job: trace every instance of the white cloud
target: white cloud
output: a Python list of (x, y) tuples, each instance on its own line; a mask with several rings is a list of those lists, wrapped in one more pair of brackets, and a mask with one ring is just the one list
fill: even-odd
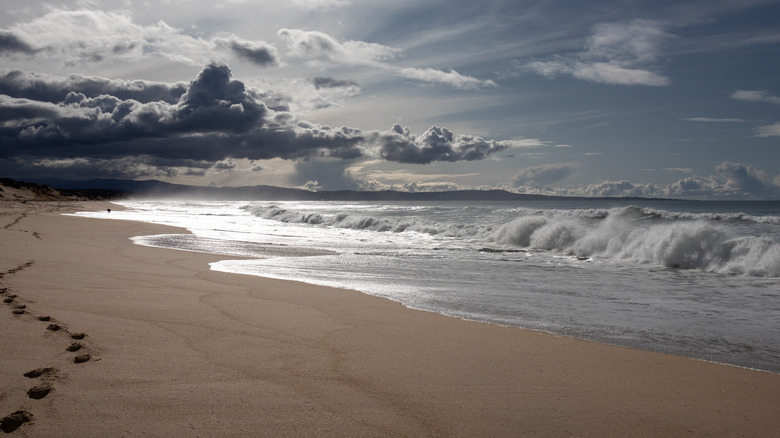
[[(780, 175), (773, 179), (768, 176), (762, 171), (751, 166), (738, 163), (724, 162), (715, 168), (716, 175), (708, 176), (690, 176), (666, 185), (660, 185), (649, 183), (637, 183), (625, 180), (615, 181), (605, 181), (576, 187), (559, 187), (541, 186), (532, 180), (524, 181), (515, 177), (516, 190), (520, 192), (567, 196), (606, 197), (628, 197), (626, 196), (707, 199), (724, 199), (736, 197), (748, 197), (775, 198), (780, 196)], [(529, 174), (543, 174), (547, 171), (543, 165), (527, 169)], [(691, 169), (665, 169), (689, 173)], [(522, 171), (518, 176), (524, 176)]]
[(495, 82), (491, 80), (482, 80), (469, 76), (465, 76), (451, 69), (448, 73), (440, 70), (429, 68), (422, 69), (418, 68), (403, 68), (398, 71), (399, 75), (406, 78), (418, 80), (431, 83), (440, 83), (452, 86), (457, 89), (474, 89), (497, 86)]
[(663, 190), (664, 196), (672, 198), (680, 197), (685, 198), (708, 198), (715, 197), (719, 195), (730, 195), (730, 193), (724, 193), (723, 187), (722, 183), (712, 177), (704, 177), (690, 176), (682, 179), (668, 185)]
[(304, 58), (318, 58), (323, 57), (335, 62), (356, 65), (371, 65), (375, 66), (382, 62), (390, 60), (399, 55), (402, 50), (378, 44), (352, 40), (340, 41), (322, 32), (310, 31), (305, 31), (297, 29), (282, 29), (277, 32), (279, 37), (285, 40), (292, 56)]
[(731, 95), (732, 99), (736, 100), (758, 102), (765, 102), (769, 103), (780, 104), (780, 97), (772, 95), (768, 91), (764, 90), (737, 90)]
[(234, 35), (217, 35), (210, 38), (194, 37), (161, 21), (151, 25), (136, 24), (129, 12), (114, 12), (95, 10), (53, 10), (28, 22), (19, 23), (3, 32), (8, 38), (12, 37), (21, 42), (28, 52), (40, 54), (50, 58), (59, 59), (66, 64), (76, 64), (109, 61), (137, 61), (145, 58), (158, 57), (189, 65), (200, 66), (227, 55), (259, 65), (273, 65), (277, 63), (276, 48), (271, 43), (244, 40)]
[(770, 180), (763, 171), (750, 166), (738, 163), (724, 162), (716, 167), (716, 170), (720, 176), (726, 179), (725, 185), (730, 188), (736, 190), (740, 193), (755, 194), (769, 193), (773, 192), (777, 194), (779, 187)]
[(740, 123), (746, 120), (735, 118), (718, 118), (696, 117), (690, 118), (685, 118), (681, 120), (693, 122), (708, 123)]
[[(269, 42), (246, 40), (234, 34), (220, 33), (205, 37), (191, 35), (162, 21), (149, 25), (137, 24), (128, 11), (115, 12), (96, 10), (51, 10), (49, 13), (6, 29), (0, 29), (0, 54), (40, 56), (61, 60), (66, 65), (106, 62), (134, 62), (157, 57), (192, 66), (202, 66), (214, 60), (223, 61), (234, 59), (265, 67), (282, 65), (282, 60), (276, 47)], [(314, 61), (325, 61), (348, 66), (364, 66), (382, 69), (403, 77), (424, 82), (444, 84), (457, 89), (475, 89), (496, 86), (495, 82), (461, 74), (454, 70), (444, 71), (431, 68), (397, 68), (389, 63), (403, 54), (401, 49), (380, 44), (354, 40), (340, 40), (322, 32), (283, 28), (276, 33), (287, 45), (287, 56)], [(298, 6), (318, 8), (343, 4), (339, 1), (299, 1)]]
[(388, 63), (402, 54), (400, 49), (367, 42), (350, 40), (342, 41), (322, 32), (293, 29), (281, 29), (277, 35), (287, 43), (291, 56), (300, 58), (323, 59), (342, 64), (367, 66), (389, 70), (402, 77), (429, 83), (436, 83), (448, 85), (456, 89), (477, 89), (498, 86), (493, 80), (484, 80), (461, 74), (451, 68), (448, 72), (431, 68), (397, 68)]
[(223, 171), (235, 171), (238, 166), (235, 160), (229, 159), (221, 160), (213, 164), (212, 168)]
[(658, 46), (669, 36), (658, 22), (646, 20), (635, 20), (629, 23), (605, 23), (597, 25), (587, 44), (586, 57), (597, 59), (601, 58), (632, 64), (656, 61), (660, 53)]
[(350, 4), (350, 0), (291, 0), (291, 4), (296, 7), (304, 9), (313, 10), (322, 10), (346, 6)]
[[(579, 163), (558, 163), (529, 167), (519, 172), (512, 184), (499, 188), (522, 193), (567, 196), (596, 197), (656, 197), (687, 199), (775, 198), (780, 195), (780, 175), (773, 180), (760, 170), (744, 164), (725, 162), (717, 166), (715, 175), (705, 176), (688, 176), (667, 185), (634, 182), (626, 180), (604, 181), (578, 186), (557, 187), (553, 185), (563, 180), (581, 167)], [(462, 185), (451, 180), (470, 177), (474, 174), (444, 173), (418, 173), (408, 169), (385, 170), (365, 168), (380, 163), (373, 161), (356, 162), (334, 162), (301, 167), (300, 163), (295, 163), (296, 175), (290, 180), (302, 185), (307, 181), (311, 181), (310, 186), (323, 190), (347, 187), (363, 190), (397, 190), (415, 192), (476, 189), (495, 189), (500, 187)], [(691, 169), (664, 169), (670, 171), (691, 173)], [(323, 167), (320, 171), (310, 171), (318, 167)], [(324, 185), (322, 177), (329, 182)]]
[(617, 85), (631, 85), (662, 86), (669, 85), (671, 81), (666, 77), (647, 70), (623, 67), (617, 63), (611, 61), (609, 62), (604, 62), (584, 63), (578, 62), (574, 64), (571, 74), (577, 78), (602, 83)]
[(670, 84), (669, 78), (647, 70), (632, 68), (628, 68), (615, 62), (581, 62), (566, 58), (561, 58), (553, 61), (535, 61), (526, 65), (523, 69), (548, 77), (553, 77), (561, 75), (569, 75), (579, 79), (614, 85), (627, 85), (664, 86)]
[(655, 71), (655, 64), (660, 55), (660, 45), (671, 36), (663, 30), (663, 26), (659, 23), (647, 20), (635, 20), (628, 23), (606, 23), (597, 25), (582, 51), (557, 57), (551, 60), (530, 62), (521, 67), (521, 71), (528, 71), (548, 77), (567, 75), (589, 81), (614, 85), (624, 85), (665, 86), (671, 83), (669, 78)]
[(780, 137), (780, 122), (769, 125), (761, 126), (757, 128), (757, 132), (756, 137)]
[(516, 174), (511, 183), (516, 187), (523, 186), (531, 186), (535, 187), (541, 185), (546, 185), (556, 183), (568, 177), (574, 172), (582, 166), (577, 163), (553, 163), (525, 168)]
[(157, 25), (145, 27), (134, 24), (130, 16), (125, 14), (100, 11), (81, 10), (77, 11), (56, 10), (25, 23), (20, 23), (10, 28), (10, 32), (18, 37), (35, 49), (56, 56), (61, 56), (69, 60), (81, 59), (86, 60), (95, 60), (111, 54), (115, 57), (138, 57), (144, 50), (144, 43), (150, 35), (159, 36), (166, 35), (166, 39), (170, 38), (171, 29), (161, 21)]
[[(529, 148), (546, 147), (551, 145), (551, 142), (538, 139), (511, 139), (502, 141), (501, 143), (506, 145), (511, 148)], [(555, 145), (555, 147), (571, 147), (568, 145)]]

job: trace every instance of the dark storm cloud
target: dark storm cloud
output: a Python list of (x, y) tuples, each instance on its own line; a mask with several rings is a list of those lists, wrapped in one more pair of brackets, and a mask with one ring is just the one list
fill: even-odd
[[(40, 76), (16, 71), (6, 72), (0, 79), (0, 138), (0, 168), (12, 168), (20, 163), (51, 170), (94, 168), (96, 173), (129, 176), (166, 175), (210, 169), (223, 170), (230, 160), (243, 158), (254, 160), (278, 158), (301, 161), (324, 159), (349, 160), (378, 155), (387, 160), (414, 163), (429, 163), (435, 161), (478, 160), (511, 146), (506, 142), (487, 141), (477, 137), (454, 134), (445, 128), (434, 127), (418, 137), (397, 125), (389, 132), (367, 132), (347, 127), (331, 127), (298, 120), (287, 111), (282, 96), (248, 89), (243, 82), (232, 79), (230, 69), (224, 64), (214, 63), (204, 68), (193, 81), (180, 87), (141, 81), (119, 81), (71, 76), (66, 79)], [(175, 103), (153, 98), (178, 95)], [(264, 103), (265, 97), (274, 104), (273, 110)], [(68, 86), (73, 86), (73, 90), (62, 96)]]
[(227, 131), (232, 132), (244, 132), (260, 124), (266, 112), (265, 105), (250, 95), (241, 81), (231, 80), (231, 70), (225, 65), (213, 64), (203, 70), (191, 84), (171, 113), (165, 124), (169, 125), (175, 132)]
[(13, 99), (0, 94), (0, 122), (13, 121), (21, 119), (29, 119), (33, 120), (54, 117), (58, 115), (58, 108), (49, 103), (41, 102), (25, 99)]
[(180, 97), (186, 90), (187, 84), (183, 82), (171, 84), (159, 82), (136, 80), (132, 81), (100, 78), (77, 75), (70, 75), (64, 78), (26, 72), (18, 70), (0, 70), (0, 93), (17, 98), (25, 98), (40, 101), (55, 103), (62, 102), (69, 93), (74, 90), (88, 97), (93, 98), (102, 95), (110, 95), (123, 100), (133, 100), (143, 103), (161, 101), (173, 104), (178, 102)]
[(204, 175), (206, 171), (214, 166), (214, 162), (193, 160), (170, 160), (147, 156), (129, 156), (117, 158), (105, 159), (92, 157), (71, 159), (52, 159), (18, 160), (7, 161), (0, 159), (0, 175), (22, 175), (28, 178), (50, 178), (54, 176), (60, 178), (77, 180), (87, 178), (148, 178), (175, 177), (185, 175)]
[[(104, 94), (94, 97), (71, 91), (58, 102), (0, 95), (0, 137), (4, 146), (0, 158), (11, 159), (22, 157), (42, 158), (97, 157), (107, 159), (128, 156), (151, 156), (169, 159), (217, 161), (229, 157), (256, 159), (280, 158), (299, 159), (327, 156), (342, 158), (362, 157), (363, 151), (357, 146), (364, 140), (361, 131), (349, 128), (334, 128), (305, 123), (291, 123), (293, 118), (283, 113), (272, 113), (259, 98), (259, 94), (248, 90), (242, 82), (231, 79), (230, 69), (221, 63), (207, 66), (188, 86), (175, 104), (159, 101), (145, 102)], [(55, 99), (61, 87), (20, 86), (20, 72), (5, 74), (6, 90), (10, 93)], [(69, 82), (93, 85), (94, 80)]]
[(254, 64), (264, 67), (278, 65), (277, 53), (274, 47), (266, 43), (258, 43), (234, 39), (229, 41), (224, 42), (231, 51), (238, 56)]
[(482, 160), (494, 153), (512, 147), (508, 142), (488, 141), (476, 136), (470, 136), (455, 134), (445, 128), (433, 127), (418, 137), (413, 136), (408, 129), (396, 124), (390, 132), (380, 133), (377, 138), (381, 145), (381, 157), (386, 160), (407, 163), (426, 164), (436, 161), (444, 161), (448, 162)]
[(0, 30), (0, 55), (5, 54), (21, 53), (28, 54), (34, 54), (36, 51), (29, 45), (23, 41), (11, 32)]
[(236, 148), (241, 157), (252, 159), (265, 159), (278, 158), (298, 160), (306, 160), (318, 158), (331, 157), (342, 159), (349, 159), (362, 157), (365, 152), (361, 146), (365, 139), (363, 133), (359, 130), (347, 127), (335, 128), (303, 122), (299, 122), (293, 126), (281, 125), (275, 127), (269, 124), (268, 128), (250, 133), (240, 147)]
[(241, 57), (257, 65), (264, 66), (268, 66), (277, 64), (277, 61), (273, 54), (265, 47), (257, 48), (253, 48), (233, 41), (230, 46), (232, 51)]
[(329, 88), (352, 87), (360, 85), (356, 81), (352, 80), (346, 80), (338, 79), (327, 77), (316, 77), (313, 79), (313, 83), (316, 89)]

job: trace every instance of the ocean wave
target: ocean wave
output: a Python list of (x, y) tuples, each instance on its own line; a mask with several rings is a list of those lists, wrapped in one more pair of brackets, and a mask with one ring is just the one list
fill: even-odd
[(474, 239), (498, 245), (494, 250), (518, 249), (553, 251), (580, 257), (597, 258), (683, 269), (694, 269), (729, 274), (780, 277), (780, 243), (764, 237), (738, 236), (733, 233), (734, 226), (728, 226), (727, 221), (772, 225), (780, 222), (776, 216), (755, 216), (739, 213), (685, 213), (633, 206), (604, 209), (539, 209), (519, 208), (496, 210), (490, 214), (469, 210), (462, 220), (435, 221), (430, 214), (393, 215), (381, 208), (361, 211), (343, 210), (333, 213), (289, 209), (277, 204), (251, 204), (243, 207), (257, 217), (281, 222), (377, 232), (398, 233), (416, 233), (451, 238)]
[(735, 236), (725, 227), (704, 220), (665, 222), (641, 226), (620, 215), (611, 215), (595, 227), (586, 227), (579, 222), (568, 219), (554, 219), (547, 217), (528, 217), (520, 218), (504, 225), (487, 238), (496, 243), (534, 249), (552, 250), (581, 257), (594, 257), (656, 265), (672, 268), (696, 269), (727, 274), (780, 277), (780, 244), (767, 238)]
[(669, 220), (698, 220), (717, 221), (750, 222), (764, 224), (780, 224), (780, 216), (769, 215), (765, 216), (757, 216), (739, 212), (731, 213), (704, 213), (676, 212), (652, 209), (653, 208), (642, 208), (643, 213), (648, 216), (656, 217)]
[(399, 217), (358, 214), (351, 212), (340, 212), (332, 214), (327, 214), (287, 209), (277, 205), (249, 205), (244, 208), (257, 217), (288, 223), (328, 226), (338, 228), (379, 232), (390, 232), (394, 233), (413, 232), (435, 236), (440, 235), (448, 237), (463, 237), (476, 235), (483, 231), (483, 227), (469, 224), (444, 224), (420, 218)]
[(673, 211), (637, 206), (625, 206), (627, 207), (605, 208), (568, 209), (537, 209), (519, 208), (511, 210), (519, 216), (551, 216), (556, 217), (561, 216), (586, 219), (605, 219), (616, 216), (640, 220), (686, 220), (690, 221), (701, 220), (721, 222), (749, 222), (763, 224), (780, 224), (780, 216), (772, 215), (761, 216), (748, 214), (740, 212), (724, 213), (703, 212), (702, 213)]

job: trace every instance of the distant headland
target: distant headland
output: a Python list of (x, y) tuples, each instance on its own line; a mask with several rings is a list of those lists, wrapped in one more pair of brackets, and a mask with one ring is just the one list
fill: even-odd
[(173, 184), (155, 180), (145, 180), (97, 179), (81, 181), (58, 179), (43, 179), (30, 184), (0, 177), (0, 187), (26, 187), (30, 193), (37, 193), (41, 199), (59, 199), (106, 200), (128, 198), (165, 198), (211, 200), (330, 201), (494, 201), (583, 200), (657, 200), (657, 198), (625, 197), (570, 197), (515, 193), (504, 190), (464, 190), (429, 192), (409, 192), (388, 190), (382, 191), (358, 191), (352, 190), (318, 191), (262, 185), (234, 187), (197, 186)]

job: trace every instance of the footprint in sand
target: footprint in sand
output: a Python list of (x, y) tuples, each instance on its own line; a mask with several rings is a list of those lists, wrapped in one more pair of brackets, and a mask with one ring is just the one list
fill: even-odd
[(59, 331), (62, 327), (57, 324), (50, 324), (47, 328), (47, 330), (54, 331)]
[(51, 320), (51, 317), (49, 316), (39, 316), (37, 319), (40, 321), (47, 322)]
[(10, 433), (14, 431), (18, 428), (23, 424), (32, 421), (33, 415), (28, 412), (23, 410), (19, 410), (5, 417), (0, 420), (0, 429), (5, 433)]
[(79, 343), (72, 343), (71, 345), (66, 348), (66, 350), (70, 352), (74, 352), (80, 350), (82, 347), (83, 346)]
[(23, 374), (25, 376), (23, 377), (32, 378), (37, 378), (46, 374), (49, 374), (54, 373), (58, 370), (55, 368), (49, 367), (46, 367), (42, 368), (38, 368), (27, 372)]
[(29, 398), (36, 399), (41, 399), (47, 396), (53, 389), (50, 385), (38, 385), (31, 388), (27, 391)]
[(74, 357), (74, 363), (79, 364), (79, 363), (83, 363), (88, 361), (91, 359), (91, 355), (89, 354), (84, 354)]
[(73, 333), (72, 335), (71, 333), (71, 338), (77, 340), (81, 340), (85, 338), (85, 333)]

